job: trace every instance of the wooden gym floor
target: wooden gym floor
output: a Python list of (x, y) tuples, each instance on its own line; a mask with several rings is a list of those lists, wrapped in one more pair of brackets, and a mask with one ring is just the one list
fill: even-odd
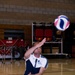
[[(45, 75), (75, 75), (75, 59), (48, 59), (49, 61), (48, 67), (44, 74)], [(13, 61), (12, 63), (8, 60), (5, 61), (5, 63), (4, 65), (0, 59), (0, 75), (23, 75), (25, 70), (25, 61), (23, 60), (18, 61), (20, 60), (17, 60)]]

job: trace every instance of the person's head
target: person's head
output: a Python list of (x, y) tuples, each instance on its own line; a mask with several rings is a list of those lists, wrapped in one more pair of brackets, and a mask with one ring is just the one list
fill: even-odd
[[(35, 54), (33, 55), (39, 56), (42, 52), (42, 48), (40, 47), (38, 48), (36, 48), (33, 53)], [(33, 44), (33, 46), (37, 45), (39, 42), (37, 42)]]

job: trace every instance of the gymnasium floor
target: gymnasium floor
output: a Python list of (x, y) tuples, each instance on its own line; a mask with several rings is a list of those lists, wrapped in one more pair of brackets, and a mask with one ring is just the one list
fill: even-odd
[[(49, 60), (49, 64), (47, 70), (45, 71), (44, 75), (75, 75), (75, 59), (47, 59)], [(13, 61), (12, 63), (8, 60), (5, 61), (5, 64), (2, 63), (0, 59), (0, 75), (23, 75), (25, 68), (25, 64), (24, 60), (19, 60), (21, 61), (17, 60)]]

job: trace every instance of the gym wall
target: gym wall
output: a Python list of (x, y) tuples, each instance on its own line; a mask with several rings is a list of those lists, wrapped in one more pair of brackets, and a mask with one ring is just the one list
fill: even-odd
[(31, 35), (32, 26), (31, 28), (31, 26), (33, 22), (44, 22), (48, 23), (50, 22), (54, 22), (54, 19), (59, 15), (63, 14), (69, 17), (70, 20), (73, 24), (75, 21), (75, 1), (73, 0), (0, 0), (0, 38), (3, 39), (4, 37), (4, 29), (24, 29), (25, 33), (25, 37), (26, 41), (30, 42), (30, 44), (32, 39), (31, 38), (32, 33)]

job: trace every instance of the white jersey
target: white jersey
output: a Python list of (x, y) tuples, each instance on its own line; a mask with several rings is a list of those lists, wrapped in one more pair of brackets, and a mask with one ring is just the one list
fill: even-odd
[[(35, 54), (31, 54), (29, 58), (27, 59), (26, 60), (26, 61), (29, 60), (31, 63), (33, 67), (38, 68), (42, 67), (47, 68), (48, 64), (48, 62), (46, 58), (43, 56), (41, 54), (39, 58), (36, 58), (34, 55)], [(36, 63), (36, 67), (35, 65), (35, 61), (37, 59)]]

